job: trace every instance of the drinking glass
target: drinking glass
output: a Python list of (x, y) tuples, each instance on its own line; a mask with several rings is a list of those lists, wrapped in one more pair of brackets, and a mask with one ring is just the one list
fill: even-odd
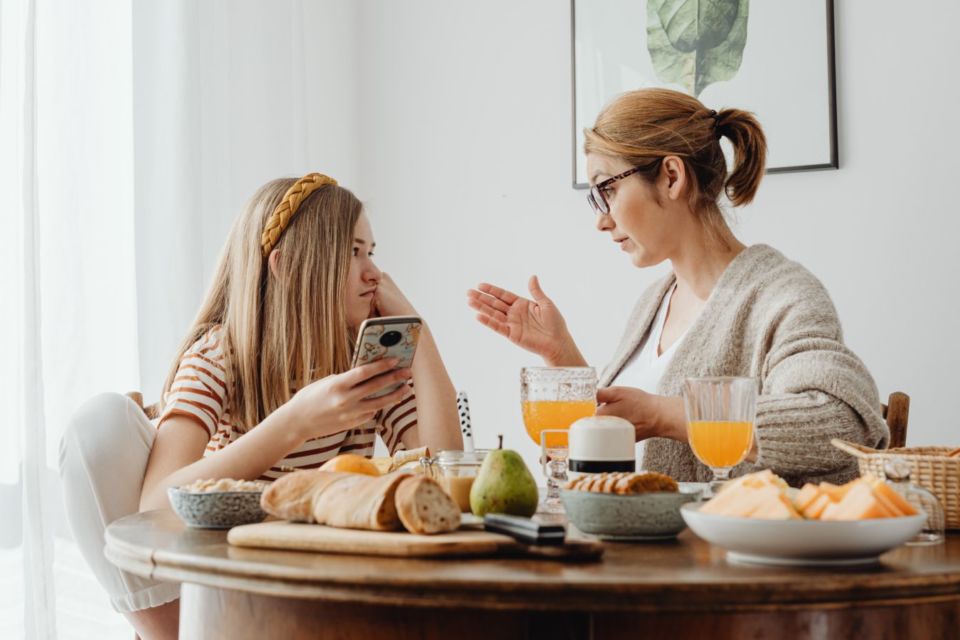
[(523, 420), (528, 434), (537, 446), (541, 444), (540, 432), (545, 429), (568, 429), (572, 423), (581, 418), (594, 415), (596, 410), (597, 373), (593, 367), (526, 367), (521, 370), (521, 396)]
[(569, 434), (569, 429), (545, 429), (540, 432), (541, 442), (541, 462), (547, 481), (547, 493), (538, 510), (543, 513), (560, 514), (565, 513), (560, 496), (560, 487), (567, 483), (568, 438)]
[[(558, 480), (551, 476), (561, 476), (565, 477), (567, 440), (565, 434), (571, 425), (580, 418), (594, 415), (596, 411), (597, 374), (593, 367), (526, 367), (521, 370), (521, 399), (524, 424), (529, 436), (544, 451), (542, 460), (548, 488), (547, 495), (540, 504), (539, 511), (547, 513), (564, 513), (560, 502)], [(562, 442), (563, 453), (556, 452), (559, 458), (552, 463), (545, 447), (560, 441), (554, 433), (544, 440), (542, 434), (547, 431), (564, 431)]]
[(922, 530), (904, 544), (910, 546), (923, 546), (943, 543), (945, 538), (945, 519), (943, 510), (938, 499), (933, 493), (921, 486), (911, 483), (911, 464), (905, 459), (898, 456), (886, 461), (884, 465), (884, 474), (891, 487), (902, 495), (919, 513), (924, 513), (928, 516)]
[(752, 448), (757, 396), (757, 380), (753, 378), (735, 377), (706, 377), (702, 378), (688, 378), (683, 384), (683, 398), (685, 409), (689, 444), (697, 458), (711, 469), (714, 475), (712, 482), (708, 486), (705, 497), (711, 497), (728, 478), (732, 468), (741, 462)]

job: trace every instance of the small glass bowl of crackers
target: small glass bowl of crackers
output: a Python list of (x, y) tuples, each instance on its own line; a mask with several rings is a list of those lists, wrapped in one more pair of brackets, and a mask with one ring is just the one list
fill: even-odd
[(680, 513), (680, 507), (685, 503), (700, 500), (702, 489), (697, 485), (679, 484), (669, 476), (655, 472), (613, 472), (605, 473), (584, 474), (571, 480), (560, 493), (569, 520), (579, 531), (613, 541), (636, 541), (672, 539), (686, 527)]

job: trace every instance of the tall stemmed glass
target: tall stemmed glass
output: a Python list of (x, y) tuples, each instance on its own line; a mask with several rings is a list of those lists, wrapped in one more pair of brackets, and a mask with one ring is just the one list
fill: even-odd
[[(545, 430), (566, 430), (579, 418), (595, 415), (596, 409), (597, 374), (593, 367), (526, 367), (521, 370), (521, 398), (524, 423), (529, 436), (539, 447), (544, 445), (540, 434)], [(561, 475), (558, 468), (554, 473), (547, 473), (548, 496), (558, 497), (558, 487), (556, 477)], [(542, 502), (540, 510), (549, 513), (562, 512), (562, 505), (558, 499)]]
[(752, 448), (757, 396), (757, 380), (753, 378), (735, 377), (688, 378), (683, 384), (683, 399), (685, 407), (689, 443), (696, 457), (713, 471), (714, 477), (704, 497), (711, 497), (729, 477), (731, 469), (742, 461)]

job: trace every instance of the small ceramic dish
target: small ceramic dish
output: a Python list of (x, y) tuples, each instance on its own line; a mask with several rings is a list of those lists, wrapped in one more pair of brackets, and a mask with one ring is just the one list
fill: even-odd
[(684, 504), (700, 500), (702, 488), (681, 485), (679, 492), (655, 492), (632, 495), (622, 495), (575, 490), (562, 490), (561, 496), (569, 521), (581, 532), (597, 536), (604, 540), (619, 541), (671, 540), (687, 526), (680, 513), (680, 507)]
[(202, 528), (225, 529), (240, 525), (261, 522), (267, 516), (260, 506), (261, 490), (225, 491), (191, 491), (178, 487), (170, 487), (167, 492), (172, 508), (185, 524), (192, 527)]

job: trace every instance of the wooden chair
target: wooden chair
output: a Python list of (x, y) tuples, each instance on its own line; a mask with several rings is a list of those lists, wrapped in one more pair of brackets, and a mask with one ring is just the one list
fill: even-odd
[(136, 391), (126, 392), (125, 395), (134, 401), (137, 406), (142, 410), (143, 410), (147, 418), (151, 420), (156, 418), (159, 416), (160, 406), (158, 402), (144, 407), (143, 401), (143, 397), (141, 393)]
[(890, 440), (888, 448), (894, 448), (905, 447), (906, 443), (910, 399), (907, 394), (900, 392), (894, 392), (889, 395), (888, 404), (882, 404), (882, 414), (888, 426), (890, 433)]

